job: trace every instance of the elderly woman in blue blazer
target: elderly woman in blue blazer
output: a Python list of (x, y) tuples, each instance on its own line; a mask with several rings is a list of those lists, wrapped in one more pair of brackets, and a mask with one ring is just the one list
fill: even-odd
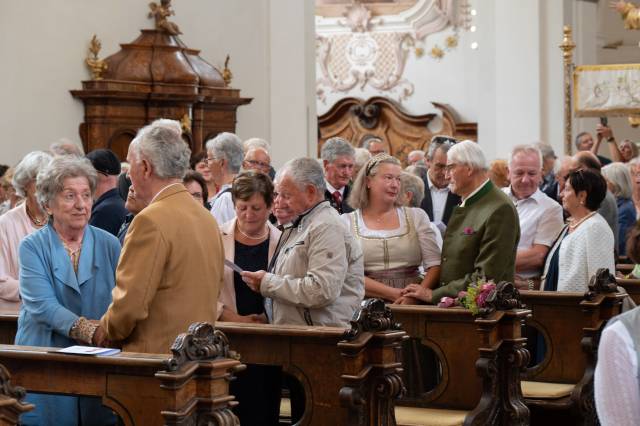
[[(20, 267), (19, 276), (22, 301), (15, 344), (22, 345), (63, 347), (91, 342), (86, 337), (89, 319), (98, 319), (105, 313), (111, 301), (111, 291), (115, 284), (115, 270), (120, 251), (119, 242), (114, 236), (100, 229), (88, 225), (97, 178), (96, 172), (89, 161), (81, 157), (65, 156), (54, 158), (38, 175), (36, 185), (36, 196), (50, 217), (48, 225), (25, 238), (19, 248)], [(29, 394), (26, 399), (36, 406), (35, 410), (22, 416), (21, 425), (98, 425), (115, 424), (115, 417), (111, 411), (101, 406), (99, 398), (41, 395)]]

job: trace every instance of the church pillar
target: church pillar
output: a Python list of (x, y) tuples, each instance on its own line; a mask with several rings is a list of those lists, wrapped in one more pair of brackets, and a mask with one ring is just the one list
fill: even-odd
[(270, 140), (273, 150), (272, 155), (276, 168), (288, 160), (296, 157), (307, 156), (315, 157), (317, 153), (317, 129), (315, 83), (315, 36), (314, 5), (311, 1), (288, 0), (270, 0), (268, 18), (269, 24), (269, 58)]

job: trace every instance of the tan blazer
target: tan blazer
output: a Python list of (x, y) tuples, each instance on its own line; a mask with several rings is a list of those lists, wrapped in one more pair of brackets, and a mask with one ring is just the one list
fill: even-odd
[[(217, 307), (217, 315), (219, 319), (225, 306), (237, 314), (233, 272), (232, 268), (224, 266), (224, 283), (220, 292)], [(234, 231), (237, 218), (234, 218), (221, 226), (222, 238), (224, 249), (224, 258), (233, 262), (235, 257), (235, 248)], [(267, 222), (270, 232), (268, 254), (268, 262), (270, 262), (275, 251), (281, 232), (274, 226), (271, 223)]]
[(108, 339), (122, 342), (125, 351), (152, 353), (168, 353), (176, 337), (187, 330), (190, 324), (201, 321), (215, 323), (217, 298), (222, 285), (223, 265), (223, 250), (221, 236), (216, 221), (209, 212), (196, 202), (180, 183), (163, 189), (156, 197), (154, 201), (135, 217), (130, 226), (116, 271), (116, 286), (112, 293), (113, 301), (101, 320), (101, 326), (105, 329)]

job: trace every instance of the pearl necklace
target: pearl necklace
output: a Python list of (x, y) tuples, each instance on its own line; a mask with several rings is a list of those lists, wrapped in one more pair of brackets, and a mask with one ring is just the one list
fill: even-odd
[(573, 222), (569, 224), (569, 229), (572, 231), (585, 221), (597, 213), (597, 211), (593, 211), (574, 223)]
[(265, 233), (263, 235), (256, 237), (255, 237), (248, 235), (241, 230), (239, 226), (236, 225), (236, 228), (240, 234), (249, 239), (256, 240), (261, 240), (267, 237), (269, 233), (269, 229), (267, 228)]

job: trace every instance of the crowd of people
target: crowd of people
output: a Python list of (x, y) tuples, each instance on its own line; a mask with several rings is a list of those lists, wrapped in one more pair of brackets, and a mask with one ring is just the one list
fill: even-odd
[[(598, 268), (615, 269), (616, 256), (635, 256), (639, 230), (635, 222), (640, 208), (640, 162), (636, 145), (628, 140), (618, 146), (609, 127), (599, 125), (595, 137), (585, 132), (576, 137), (577, 155), (557, 159), (550, 145), (539, 143), (515, 146), (506, 161), (490, 165), (480, 144), (436, 135), (424, 151), (410, 152), (406, 170), (382, 137), (370, 136), (357, 148), (341, 137), (330, 138), (322, 145), (320, 159), (294, 158), (276, 171), (272, 165), (269, 142), (256, 138), (243, 141), (233, 133), (219, 133), (194, 156), (182, 138), (179, 122), (162, 119), (142, 128), (130, 145), (125, 163), (107, 148), (84, 154), (74, 144), (53, 144), (49, 151), (30, 152), (14, 167), (4, 169), (0, 189), (0, 306), (20, 310), (15, 344), (62, 347), (77, 344), (120, 347), (130, 352), (167, 353), (175, 337), (195, 321), (217, 321), (346, 327), (364, 298), (379, 298), (393, 304), (437, 304), (443, 297), (455, 297), (471, 284), (487, 280), (513, 282), (520, 289), (548, 291), (586, 291), (589, 279)], [(22, 417), (23, 424), (98, 424), (114, 424), (114, 416), (95, 399), (45, 395), (28, 395), (38, 408)], [(241, 402), (237, 414), (250, 425), (255, 418), (277, 423), (281, 371), (254, 365), (232, 389)], [(615, 163), (596, 155), (601, 143), (606, 140)], [(301, 390), (290, 384), (294, 418)], [(242, 400), (260, 400), (260, 406), (243, 407)], [(615, 326), (619, 337), (626, 320)], [(278, 395), (272, 398), (258, 398), (254, 395)]]

